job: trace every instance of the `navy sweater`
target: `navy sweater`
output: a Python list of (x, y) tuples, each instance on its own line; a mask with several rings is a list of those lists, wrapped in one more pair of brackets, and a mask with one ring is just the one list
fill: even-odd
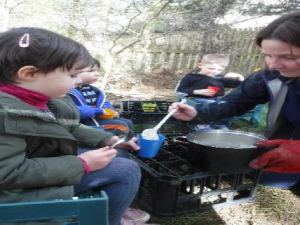
[[(195, 74), (188, 74), (183, 77), (179, 82), (177, 86), (176, 91), (179, 95), (179, 92), (183, 93), (189, 97), (194, 97), (209, 98), (223, 96), (225, 95), (225, 88), (234, 88), (240, 85), (242, 81), (240, 81), (237, 79), (230, 78), (226, 78), (222, 75), (219, 75), (215, 77), (206, 76), (206, 75), (199, 74), (193, 73)], [(219, 90), (214, 96), (210, 96), (198, 95), (193, 94), (194, 90), (203, 89), (207, 89), (208, 86), (212, 86), (220, 88)]]

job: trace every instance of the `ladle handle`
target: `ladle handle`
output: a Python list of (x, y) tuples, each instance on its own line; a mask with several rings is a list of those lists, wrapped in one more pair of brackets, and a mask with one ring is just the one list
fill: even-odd
[[(158, 130), (159, 130), (160, 127), (174, 114), (178, 109), (178, 107), (175, 108), (168, 113), (161, 121), (160, 123), (156, 125), (153, 129)], [(180, 103), (184, 103), (182, 104), (186, 103), (186, 99), (182, 99)]]
[(113, 148), (117, 145), (123, 142), (127, 142), (131, 140), (133, 138), (134, 134), (130, 129), (129, 131), (125, 133), (123, 137), (118, 140), (117, 142), (112, 145), (111, 144), (111, 148)]
[(125, 141), (123, 140), (125, 139), (119, 139), (117, 142), (112, 145), (111, 144), (111, 148), (113, 148), (117, 145)]

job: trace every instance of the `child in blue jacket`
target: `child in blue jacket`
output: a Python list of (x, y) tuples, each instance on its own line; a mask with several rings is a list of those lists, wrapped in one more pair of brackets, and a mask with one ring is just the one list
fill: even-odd
[[(94, 58), (95, 62), (94, 67), (88, 67), (84, 68), (82, 73), (78, 76), (82, 81), (81, 85), (71, 90), (69, 93), (75, 104), (76, 104), (80, 114), (80, 122), (86, 125), (96, 127), (102, 129), (105, 131), (113, 133), (117, 135), (125, 133), (132, 129), (133, 127), (131, 120), (119, 117), (119, 114), (109, 101), (106, 101), (106, 96), (104, 92), (91, 84), (97, 81), (99, 77), (98, 69), (100, 68), (100, 64), (98, 60)], [(110, 117), (110, 119), (103, 119), (106, 117)]]

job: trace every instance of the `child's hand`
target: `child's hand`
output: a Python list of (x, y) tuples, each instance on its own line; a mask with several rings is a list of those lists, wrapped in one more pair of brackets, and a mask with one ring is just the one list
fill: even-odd
[(114, 115), (113, 113), (114, 117), (119, 117), (121, 115), (116, 111), (114, 111)]
[(214, 96), (216, 92), (217, 91), (215, 91), (211, 89), (197, 89), (199, 90), (194, 90), (194, 94), (208, 96)]
[(106, 147), (90, 151), (84, 152), (84, 153), (79, 155), (78, 157), (83, 159), (85, 161), (92, 171), (98, 170), (103, 168), (116, 156), (117, 152), (115, 149), (110, 149), (110, 147), (108, 146)]
[(119, 139), (119, 137), (118, 136), (114, 136), (110, 138), (111, 139), (106, 140), (105, 144), (106, 146), (110, 146), (116, 143)]
[(232, 73), (227, 73), (225, 76), (225, 78), (230, 78), (237, 79), (241, 81), (245, 80), (243, 79), (245, 78), (241, 75), (237, 73), (234, 73), (230, 72)]
[(135, 137), (133, 137), (130, 141), (121, 143), (116, 147), (130, 150), (140, 150), (140, 148), (137, 144), (137, 138)]
[(99, 118), (104, 119), (113, 119), (114, 117), (115, 111), (111, 109), (105, 109), (107, 108), (103, 109), (103, 114), (98, 116)]

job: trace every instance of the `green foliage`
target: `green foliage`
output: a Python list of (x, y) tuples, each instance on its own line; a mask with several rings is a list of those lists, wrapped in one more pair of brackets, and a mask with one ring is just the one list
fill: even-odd
[(265, 107), (262, 113), (261, 119), (259, 124), (258, 126), (254, 126), (250, 124), (251, 123), (245, 120), (235, 119), (230, 126), (230, 129), (234, 130), (238, 130), (242, 131), (255, 133), (258, 134), (263, 135), (264, 132), (266, 127), (266, 118), (268, 110), (268, 107)]

